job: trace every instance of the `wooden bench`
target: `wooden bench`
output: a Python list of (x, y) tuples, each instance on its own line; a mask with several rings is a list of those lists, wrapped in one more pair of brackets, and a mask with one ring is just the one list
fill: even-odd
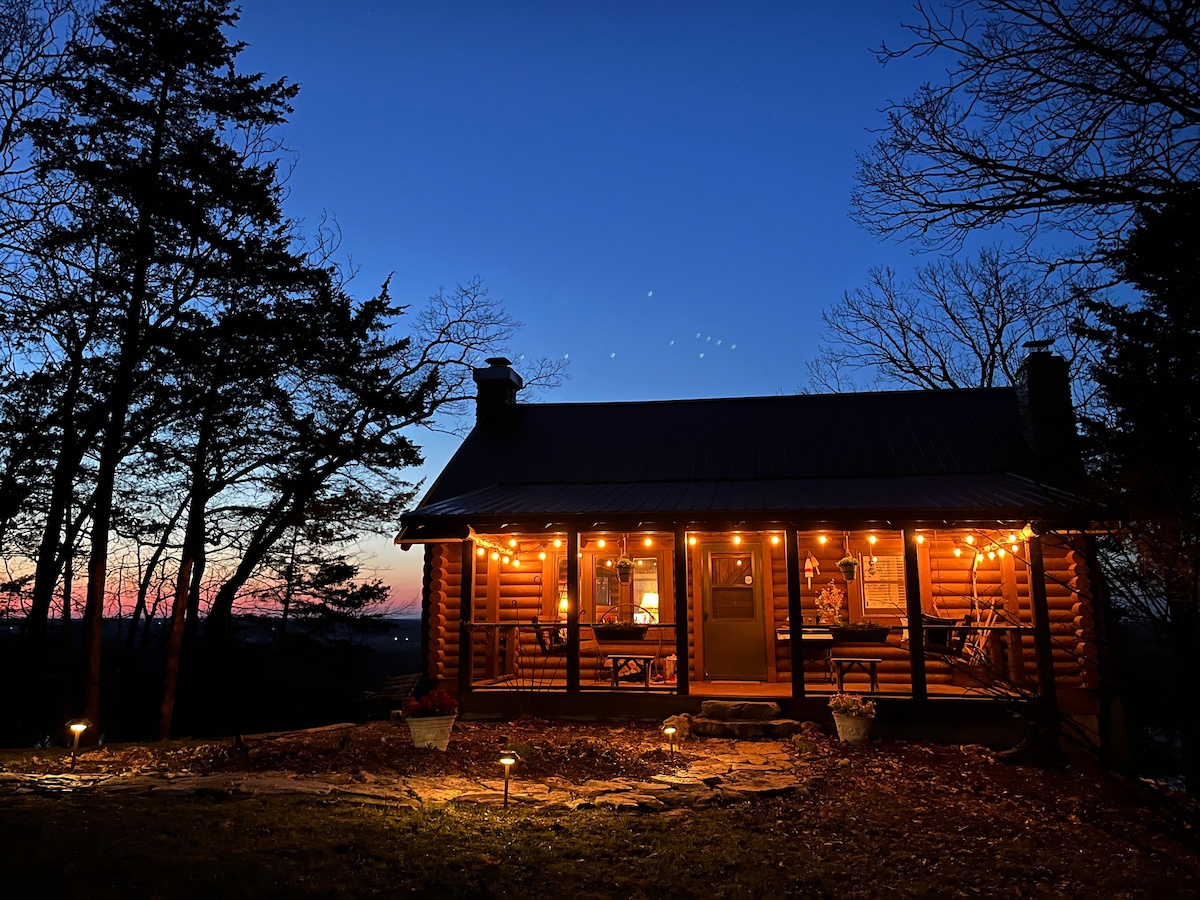
[(365, 693), (361, 702), (372, 707), (376, 711), (384, 715), (391, 710), (403, 710), (405, 701), (412, 697), (421, 677), (421, 673), (411, 673), (406, 675), (389, 676), (384, 679), (378, 691)]
[(869, 675), (871, 692), (878, 692), (877, 666), (883, 660), (880, 658), (838, 657), (831, 657), (830, 662), (834, 666), (836, 674), (837, 690), (841, 693), (844, 689), (844, 681), (847, 674), (852, 670), (856, 668)]

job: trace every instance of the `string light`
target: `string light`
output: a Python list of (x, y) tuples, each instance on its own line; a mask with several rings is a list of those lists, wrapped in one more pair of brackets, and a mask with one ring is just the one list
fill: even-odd
[(560, 548), (562, 545), (562, 540), (556, 537), (553, 541), (553, 546), (556, 548)]
[(494, 561), (499, 560), (500, 556), (499, 552), (497, 551), (493, 551), (491, 555), (491, 559)]
[(969, 545), (974, 545), (974, 536), (969, 534), (965, 536), (965, 542)]
[(953, 551), (954, 557), (962, 557), (962, 549), (956, 546)]
[(547, 555), (545, 551), (540, 551), (538, 555), (539, 560), (543, 560), (544, 561), (547, 557)]
[(479, 547), (476, 552), (478, 557), (482, 557), (486, 555), (486, 551), (484, 547)]
[(515, 538), (511, 538), (508, 542), (508, 546), (511, 548), (516, 548), (518, 543)]

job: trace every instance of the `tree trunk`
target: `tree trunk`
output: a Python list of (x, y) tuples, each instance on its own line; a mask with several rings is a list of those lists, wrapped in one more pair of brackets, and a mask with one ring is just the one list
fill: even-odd
[(197, 558), (202, 554), (206, 535), (207, 471), (207, 460), (211, 429), (211, 419), (206, 410), (201, 421), (192, 471), (191, 499), (172, 606), (170, 631), (168, 638), (157, 737), (160, 742), (170, 738), (179, 678), (185, 628), (193, 580), (198, 578), (195, 568)]

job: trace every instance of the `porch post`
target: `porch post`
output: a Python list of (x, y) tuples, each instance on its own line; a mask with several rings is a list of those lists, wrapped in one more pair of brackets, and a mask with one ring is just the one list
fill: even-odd
[(676, 636), (676, 694), (687, 695), (689, 691), (689, 672), (690, 671), (687, 560), (688, 549), (687, 542), (687, 529), (683, 526), (676, 526), (674, 533), (674, 550), (673, 554)]
[(912, 698), (916, 703), (924, 703), (928, 697), (923, 618), (917, 537), (915, 529), (910, 526), (902, 530), (904, 553), (906, 612), (908, 624)]
[(1053, 644), (1050, 629), (1042, 543), (1040, 535), (1035, 534), (1028, 539), (1029, 572), (1031, 607), (1033, 621), (1035, 654), (1038, 677), (1038, 694), (1047, 716), (1047, 725), (1053, 728), (1056, 737), (1058, 732), (1058, 705), (1053, 662)]
[(788, 611), (790, 630), (791, 678), (791, 695), (793, 699), (802, 699), (805, 695), (804, 661), (803, 650), (803, 621), (802, 608), (800, 555), (798, 529), (793, 525), (789, 524), (785, 531), (785, 546)]
[(461, 572), (459, 606), (460, 619), (458, 679), (458, 693), (461, 698), (470, 693), (473, 679), (472, 631), (475, 578), (475, 543), (468, 537), (461, 542)]
[(578, 693), (580, 689), (580, 628), (579, 624), (580, 584), (580, 568), (579, 564), (580, 538), (578, 530), (572, 529), (567, 532), (566, 548), (567, 566), (567, 594), (568, 598), (567, 617), (567, 648), (566, 689), (568, 693)]

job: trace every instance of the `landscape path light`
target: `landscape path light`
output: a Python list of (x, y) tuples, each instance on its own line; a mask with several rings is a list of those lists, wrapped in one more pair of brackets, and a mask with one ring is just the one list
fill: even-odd
[(676, 726), (669, 724), (662, 726), (661, 732), (667, 737), (669, 742), (670, 756), (671, 761), (673, 762), (674, 754), (674, 735), (676, 734), (677, 730)]
[(76, 718), (68, 721), (66, 725), (73, 735), (71, 758), (71, 769), (75, 768), (76, 759), (80, 737), (92, 724), (87, 718)]
[(510, 774), (512, 766), (518, 761), (519, 757), (514, 751), (507, 749), (500, 754), (499, 762), (504, 766), (504, 791), (503, 808), (507, 810), (509, 797), (509, 790)]

